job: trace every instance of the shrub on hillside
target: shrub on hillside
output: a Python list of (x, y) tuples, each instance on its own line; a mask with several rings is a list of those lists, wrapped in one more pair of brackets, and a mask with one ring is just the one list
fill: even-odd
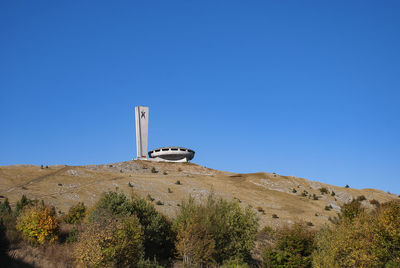
[(55, 215), (51, 211), (49, 207), (40, 205), (36, 205), (31, 207), (25, 208), (20, 214), (17, 219), (17, 230), (21, 232), (22, 236), (30, 242), (34, 244), (43, 244), (46, 242), (53, 242), (57, 239), (58, 231), (58, 221)]
[(33, 200), (29, 199), (24, 195), (22, 195), (21, 199), (18, 201), (17, 202), (14, 212), (15, 215), (18, 216), (20, 216), (19, 215), (23, 209), (24, 208), (28, 206), (32, 206), (36, 204), (37, 204), (37, 200)]
[(323, 187), (319, 189), (321, 194), (328, 194), (329, 192), (327, 188), (325, 187)]
[(158, 260), (167, 259), (173, 255), (174, 241), (174, 234), (171, 228), (171, 224), (169, 220), (155, 209), (153, 204), (145, 199), (135, 196), (129, 199), (122, 193), (113, 192), (109, 192), (102, 195), (102, 196), (88, 216), (90, 222), (102, 222), (108, 213), (117, 217), (124, 217), (133, 215), (137, 216), (139, 222), (143, 228), (143, 233), (145, 253), (145, 257), (150, 259), (157, 258)]
[(339, 219), (344, 220), (352, 221), (355, 218), (364, 212), (365, 210), (362, 206), (359, 200), (353, 200), (350, 202), (345, 204), (341, 207), (341, 211), (339, 215)]
[(68, 213), (64, 216), (64, 221), (67, 223), (72, 224), (76, 224), (81, 223), (82, 220), (85, 216), (86, 208), (83, 202), (79, 202), (79, 203), (69, 209)]
[[(179, 255), (183, 258), (185, 263), (189, 263), (193, 265), (198, 265), (204, 263), (210, 263), (212, 260), (218, 263), (234, 258), (245, 260), (250, 257), (250, 251), (254, 246), (255, 237), (258, 226), (258, 219), (250, 207), (242, 209), (237, 201), (227, 201), (220, 199), (217, 200), (211, 195), (205, 203), (196, 203), (192, 197), (180, 206), (180, 211), (174, 224), (174, 228), (177, 233), (177, 248)], [(197, 233), (191, 237), (192, 232)]]
[(132, 208), (130, 202), (126, 196), (122, 193), (110, 191), (102, 194), (102, 195), (88, 215), (88, 222), (100, 222), (104, 218), (104, 214), (107, 213), (119, 217), (130, 216), (132, 213)]
[(316, 250), (313, 254), (313, 263), (314, 267), (400, 267), (400, 208), (398, 202), (391, 202), (382, 205), (378, 210), (368, 213), (363, 210), (354, 209), (358, 213), (350, 213), (348, 218), (343, 218), (335, 225), (331, 227), (326, 226), (320, 230), (315, 239)]
[(313, 247), (314, 232), (309, 230), (303, 223), (297, 223), (290, 227), (285, 227), (273, 233), (273, 239), (274, 243), (266, 248), (262, 251), (263, 267), (302, 267), (311, 267)]
[(2, 203), (0, 200), (0, 215), (9, 214), (11, 213), (11, 208), (7, 197)]
[(91, 223), (85, 226), (85, 230), (80, 235), (74, 249), (74, 254), (78, 263), (86, 267), (135, 267), (139, 260), (143, 258), (144, 252), (142, 243), (143, 239), (142, 229), (138, 220), (135, 216), (116, 217), (112, 215), (109, 215), (104, 221)]
[(132, 208), (133, 212), (138, 218), (140, 223), (143, 227), (144, 237), (145, 257), (151, 259), (157, 258), (158, 260), (167, 259), (173, 256), (175, 235), (172, 230), (171, 222), (163, 215), (157, 211), (152, 203), (142, 198), (135, 196), (132, 199)]
[(199, 215), (193, 215), (185, 224), (185, 226), (179, 226), (179, 231), (178, 233), (176, 246), (177, 250), (183, 259), (184, 265), (193, 266), (206, 266), (213, 262), (213, 255), (215, 248), (215, 242), (211, 234), (206, 225), (202, 221)]

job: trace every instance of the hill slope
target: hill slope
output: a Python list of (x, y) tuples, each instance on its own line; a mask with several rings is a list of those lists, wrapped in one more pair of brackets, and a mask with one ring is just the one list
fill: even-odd
[[(66, 212), (70, 206), (82, 200), (88, 206), (92, 206), (103, 192), (118, 189), (128, 194), (133, 192), (142, 196), (151, 195), (155, 202), (159, 200), (165, 204), (156, 206), (160, 211), (171, 217), (175, 216), (181, 201), (191, 196), (199, 199), (208, 196), (212, 191), (215, 195), (228, 199), (238, 199), (242, 205), (249, 205), (258, 208), (261, 226), (267, 225), (275, 226), (300, 220), (310, 221), (317, 227), (327, 222), (329, 216), (335, 216), (341, 204), (359, 196), (363, 195), (368, 199), (362, 202), (367, 206), (371, 206), (368, 202), (373, 199), (383, 202), (398, 198), (398, 196), (373, 189), (354, 189), (335, 186), (291, 176), (281, 176), (277, 174), (265, 173), (240, 174), (218, 171), (190, 163), (169, 163), (133, 160), (125, 162), (102, 165), (72, 166), (57, 165), (46, 168), (30, 165), (0, 166), (0, 196), (9, 198), (12, 205), (24, 194), (31, 199), (42, 199), (62, 212)], [(321, 194), (320, 189), (324, 187), (328, 190), (329, 194)], [(325, 210), (325, 206), (333, 206), (330, 211)], [(274, 213), (280, 218), (272, 218)], [(181, 185), (176, 184), (177, 180), (181, 181)], [(313, 194), (319, 199), (314, 201)]]

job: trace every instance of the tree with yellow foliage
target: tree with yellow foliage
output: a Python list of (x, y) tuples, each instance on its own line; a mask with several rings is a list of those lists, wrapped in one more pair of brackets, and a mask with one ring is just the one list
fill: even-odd
[(56, 215), (54, 215), (49, 207), (41, 205), (36, 205), (29, 207), (25, 208), (17, 219), (17, 230), (21, 232), (23, 237), (33, 244), (43, 244), (46, 242), (53, 242), (57, 239), (58, 231), (58, 221)]
[(339, 222), (332, 227), (326, 226), (319, 231), (315, 240), (316, 249), (313, 254), (313, 267), (400, 267), (400, 206), (397, 200), (384, 204), (378, 209), (372, 212), (360, 211), (357, 205), (351, 204), (355, 211), (349, 211), (349, 206), (345, 209)]

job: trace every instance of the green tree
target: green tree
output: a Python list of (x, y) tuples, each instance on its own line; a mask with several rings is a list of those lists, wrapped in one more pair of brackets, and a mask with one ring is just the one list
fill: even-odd
[(67, 223), (72, 224), (76, 224), (81, 223), (82, 220), (85, 216), (86, 208), (83, 202), (80, 202), (74, 206), (70, 207), (70, 208), (67, 214), (65, 215), (64, 220)]
[(174, 250), (174, 241), (175, 235), (171, 228), (171, 222), (163, 215), (157, 211), (152, 203), (143, 198), (134, 195), (130, 200), (122, 193), (113, 192), (103, 193), (102, 196), (88, 216), (89, 222), (100, 222), (107, 218), (106, 215), (110, 214), (116, 217), (125, 217), (135, 215), (138, 219), (140, 224), (143, 228), (143, 240), (145, 252), (145, 257), (149, 259), (157, 258), (158, 260), (167, 259), (173, 256)]
[[(192, 197), (180, 206), (180, 211), (174, 224), (174, 228), (178, 236), (178, 244), (183, 242), (179, 240), (188, 236), (184, 233), (191, 228), (196, 228), (196, 230), (203, 230), (202, 235), (197, 236), (206, 240), (198, 242), (201, 244), (213, 244), (208, 240), (212, 239), (215, 245), (211, 258), (201, 257), (204, 259), (212, 259), (218, 263), (234, 258), (246, 260), (250, 258), (250, 252), (253, 248), (255, 243), (255, 237), (258, 227), (258, 219), (254, 211), (249, 207), (242, 209), (237, 201), (228, 201), (221, 199), (215, 199), (211, 194), (205, 203), (196, 203)], [(184, 252), (178, 248), (178, 253), (184, 258)], [(206, 254), (210, 253), (207, 249)], [(195, 223), (197, 225), (191, 227)]]
[(273, 233), (273, 244), (265, 248), (262, 253), (263, 267), (273, 268), (274, 267), (293, 267), (291, 268), (311, 267), (312, 260), (311, 256), (313, 251), (313, 241), (315, 233), (307, 228), (304, 223), (297, 223), (290, 227), (285, 227)]

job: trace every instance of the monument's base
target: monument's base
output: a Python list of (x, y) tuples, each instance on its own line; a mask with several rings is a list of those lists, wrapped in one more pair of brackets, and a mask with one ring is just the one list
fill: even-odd
[(156, 158), (136, 158), (135, 160), (153, 161), (158, 162), (178, 162), (176, 163), (190, 162), (186, 159), (188, 158), (178, 159), (180, 160), (166, 160), (159, 157), (154, 157)]

